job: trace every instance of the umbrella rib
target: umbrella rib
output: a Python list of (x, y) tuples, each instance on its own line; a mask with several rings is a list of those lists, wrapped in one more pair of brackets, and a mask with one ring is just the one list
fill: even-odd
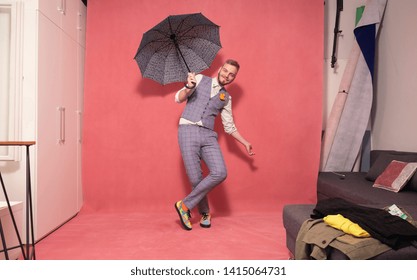
[[(167, 46), (169, 47), (171, 43), (170, 40), (170, 38), (168, 42), (165, 37), (160, 39), (156, 39), (147, 43), (148, 44), (143, 45), (140, 50), (137, 51), (139, 52), (141, 50), (145, 49), (149, 44), (154, 44), (155, 42), (157, 43), (161, 43), (165, 42), (166, 44), (161, 46), (156, 50), (158, 51), (167, 47)], [(162, 31), (158, 30), (155, 30), (163, 34), (164, 35), (165, 35)], [(169, 36), (167, 37), (169, 38)]]
[(210, 23), (203, 23), (194, 25), (187, 29), (183, 30), (183, 32), (178, 32), (178, 30), (181, 30), (184, 23), (186, 19), (194, 15), (192, 14), (190, 14), (182, 20), (180, 24), (178, 26), (175, 32), (177, 34), (181, 34), (181, 36), (183, 36), (198, 26), (210, 26), (217, 25), (213, 23), (209, 24)]
[[(189, 28), (182, 31), (182, 33), (181, 31), (179, 35), (183, 36), (187, 36), (185, 35), (192, 30), (197, 27), (197, 25), (195, 26), (193, 26)], [(203, 26), (208, 24), (202, 24), (198, 25), (199, 26)]]
[[(192, 15), (188, 15), (188, 16), (181, 20), (180, 25), (179, 23), (175, 31), (175, 34), (179, 34), (179, 29), (180, 31), (186, 19), (190, 17)], [(171, 26), (170, 24), (171, 32), (173, 32)]]
[[(156, 42), (163, 42), (166, 40), (162, 39), (155, 39), (157, 40), (150, 41), (145, 44), (140, 46), (140, 47), (137, 51), (136, 55), (142, 50), (146, 48), (149, 44), (152, 44)], [(168, 42), (167, 45), (169, 44)]]
[[(156, 53), (160, 51), (160, 50), (167, 49), (171, 49), (172, 47), (171, 43), (169, 42), (164, 43), (166, 44), (159, 46), (161, 47), (156, 48), (154, 53)], [(160, 42), (164, 42), (162, 39)]]
[(220, 45), (215, 42), (208, 39), (196, 36), (184, 36), (181, 41), (185, 41), (194, 39), (198, 39), (209, 42), (210, 43), (214, 44), (218, 46), (222, 46)]
[(154, 31), (156, 31), (160, 33), (167, 38), (171, 38), (170, 37), (171, 34), (169, 34), (163, 31), (158, 29), (154, 29)]
[(183, 32), (178, 31), (181, 30), (184, 23), (189, 17), (194, 16), (191, 14), (189, 15), (183, 19), (181, 21), (178, 25), (175, 31), (175, 35), (176, 34), (180, 36), (183, 36), (189, 32), (193, 29), (198, 26), (207, 25), (209, 24), (202, 24), (194, 25), (189, 28), (182, 31)]

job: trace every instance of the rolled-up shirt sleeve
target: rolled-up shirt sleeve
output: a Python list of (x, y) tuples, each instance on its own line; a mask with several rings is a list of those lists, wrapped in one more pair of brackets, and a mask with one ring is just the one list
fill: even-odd
[[(184, 87), (182, 88), (178, 91), (176, 92), (175, 97), (175, 102), (177, 103), (181, 103), (179, 99), (179, 93), (184, 89), (186, 88)], [(194, 88), (190, 93), (190, 95), (194, 92)]]
[[(182, 103), (179, 100), (179, 94), (184, 88), (185, 90), (185, 86), (180, 89), (180, 90), (176, 92), (175, 97), (175, 102), (178, 103)], [(196, 85), (197, 87), (200, 82), (202, 78), (202, 75), (201, 74), (197, 74), (195, 78), (196, 78)], [(196, 88), (192, 89), (189, 95), (192, 95), (194, 93), (195, 89)]]
[(182, 88), (178, 91), (176, 92), (175, 97), (175, 101), (176, 103), (180, 103), (179, 98), (179, 92), (185, 88), (184, 86), (183, 88)]
[(221, 112), (221, 117), (223, 126), (226, 133), (231, 134), (236, 131), (237, 131), (237, 129), (234, 122), (232, 111), (232, 98), (230, 97), (228, 102)]

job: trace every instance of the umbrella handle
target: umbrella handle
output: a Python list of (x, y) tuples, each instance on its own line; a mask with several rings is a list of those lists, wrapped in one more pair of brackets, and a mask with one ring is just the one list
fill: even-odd
[(188, 89), (194, 89), (196, 87), (196, 83), (194, 82), (191, 83), (194, 85), (190, 86), (192, 87), (188, 86), (188, 83), (185, 83), (185, 87)]

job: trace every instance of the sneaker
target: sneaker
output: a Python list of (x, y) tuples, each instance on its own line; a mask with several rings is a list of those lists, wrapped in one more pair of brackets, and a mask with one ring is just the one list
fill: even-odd
[(211, 215), (208, 213), (202, 213), (202, 216), (200, 220), (200, 226), (204, 228), (210, 228), (211, 226)]
[[(192, 225), (190, 221), (191, 215), (190, 210), (185, 211), (184, 209), (185, 207), (186, 208), (182, 201), (177, 201), (174, 206), (179, 216), (181, 222), (183, 226), (186, 230), (190, 230), (192, 229)], [(183, 207), (184, 205), (184, 208)]]

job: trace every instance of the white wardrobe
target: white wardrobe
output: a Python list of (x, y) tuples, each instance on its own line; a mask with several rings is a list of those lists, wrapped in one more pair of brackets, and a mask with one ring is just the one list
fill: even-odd
[(38, 240), (63, 224), (79, 212), (82, 205), (81, 164), (84, 69), (85, 38), (86, 24), (86, 7), (81, 0), (24, 0), (24, 37), (23, 60), (23, 111), (23, 138), (35, 140), (31, 162), (32, 166), (32, 181), (35, 239)]

